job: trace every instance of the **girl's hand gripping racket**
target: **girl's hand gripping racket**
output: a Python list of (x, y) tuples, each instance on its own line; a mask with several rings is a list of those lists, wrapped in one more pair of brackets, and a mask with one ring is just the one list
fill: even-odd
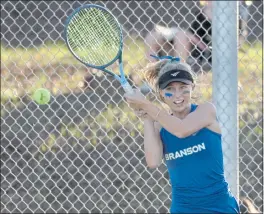
[[(111, 13), (109, 10), (101, 6), (92, 4), (88, 4), (76, 9), (67, 19), (64, 34), (67, 45), (72, 54), (80, 61), (87, 66), (101, 70), (115, 77), (121, 84), (126, 93), (133, 93), (133, 90), (124, 75), (122, 58), (123, 40), (122, 29), (116, 18)], [(120, 76), (106, 69), (109, 66), (114, 63), (118, 58), (119, 64)]]

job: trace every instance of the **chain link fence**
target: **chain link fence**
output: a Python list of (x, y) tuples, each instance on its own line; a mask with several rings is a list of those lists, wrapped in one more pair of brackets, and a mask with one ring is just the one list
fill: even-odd
[[(148, 169), (144, 158), (143, 143), (143, 124), (130, 110), (122, 97), (124, 93), (118, 82), (82, 65), (72, 57), (66, 47), (62, 37), (63, 28), (66, 18), (73, 10), (90, 1), (1, 1), (1, 181), (1, 213), (33, 213), (54, 212), (58, 213), (103, 212), (121, 213), (126, 212), (168, 212), (170, 204), (170, 185), (166, 168), (163, 163), (158, 169)], [(239, 31), (238, 93), (239, 99), (239, 184), (240, 206), (243, 213), (252, 212), (251, 202), (255, 208), (255, 212), (263, 212), (263, 119), (262, 108), (263, 98), (261, 94), (263, 85), (262, 78), (262, 62), (263, 2), (259, 1), (240, 2), (239, 11), (240, 26)], [(197, 12), (205, 11), (206, 3), (194, 1), (139, 2), (111, 1), (94, 2), (105, 6), (111, 10), (123, 26), (125, 38), (124, 53), (124, 66), (132, 84), (140, 89), (152, 100), (157, 100), (153, 93), (147, 89), (143, 74), (137, 71), (148, 63), (147, 55), (151, 48), (146, 42), (146, 37), (153, 32), (156, 24), (183, 29), (189, 29), (197, 18)], [(199, 82), (196, 90), (202, 95), (198, 102), (212, 99), (212, 74), (209, 54), (201, 51), (193, 55), (188, 48), (189, 56), (186, 60), (198, 72)], [(49, 89), (53, 95), (49, 105), (38, 105), (32, 101), (32, 92), (41, 87)], [(171, 42), (169, 47), (161, 45), (160, 49), (166, 53), (174, 49)], [(199, 37), (199, 31), (194, 29), (193, 34)], [(170, 29), (161, 28), (167, 32), (174, 32)], [(207, 37), (210, 29), (203, 35)], [(231, 157), (225, 156), (226, 161)]]

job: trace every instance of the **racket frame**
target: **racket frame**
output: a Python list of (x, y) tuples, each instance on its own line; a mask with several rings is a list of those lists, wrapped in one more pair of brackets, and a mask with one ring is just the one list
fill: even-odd
[[(106, 8), (102, 6), (94, 4), (86, 4), (74, 10), (72, 14), (68, 16), (65, 24), (64, 33), (64, 37), (68, 48), (75, 58), (81, 62), (82, 63), (89, 67), (101, 70), (115, 77), (120, 82), (122, 86), (128, 84), (128, 82), (125, 76), (123, 68), (122, 53), (123, 55), (123, 37), (122, 28), (120, 24), (114, 15)], [(106, 64), (105, 65), (97, 66), (83, 62), (73, 51), (68, 41), (67, 30), (70, 23), (74, 16), (78, 13), (85, 8), (97, 8), (101, 10), (105, 11), (111, 15), (116, 22), (119, 28), (120, 32), (120, 43), (119, 50), (116, 56), (113, 60)], [(114, 63), (118, 58), (119, 66), (120, 76), (106, 69), (106, 68)]]

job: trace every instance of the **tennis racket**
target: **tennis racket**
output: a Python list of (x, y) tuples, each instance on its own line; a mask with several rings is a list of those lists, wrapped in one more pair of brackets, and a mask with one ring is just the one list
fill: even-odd
[[(67, 46), (74, 57), (87, 66), (100, 70), (114, 77), (119, 81), (126, 92), (133, 93), (133, 89), (125, 77), (123, 69), (122, 55), (123, 43), (123, 36), (121, 27), (117, 20), (107, 8), (93, 4), (89, 4), (78, 8), (67, 18), (64, 31), (64, 35)], [(116, 74), (105, 68), (111, 65), (118, 59), (120, 75)]]

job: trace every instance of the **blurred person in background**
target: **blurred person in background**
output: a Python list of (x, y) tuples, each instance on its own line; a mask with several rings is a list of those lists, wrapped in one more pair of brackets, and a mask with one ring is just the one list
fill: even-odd
[[(169, 55), (180, 56), (183, 60), (185, 62), (192, 66), (195, 71), (199, 71), (201, 66), (203, 67), (203, 70), (210, 70), (212, 61), (211, 53), (212, 47), (212, 1), (200, 1), (201, 9), (194, 14), (195, 18), (191, 24), (188, 30), (181, 29), (180, 27), (171, 27), (171, 28), (160, 25), (155, 25), (153, 30), (146, 35), (145, 40), (146, 47), (147, 51), (147, 59), (152, 62), (156, 60), (152, 58), (151, 59), (150, 54), (155, 54), (159, 56), (164, 56)], [(248, 8), (251, 4), (251, 1), (239, 1), (239, 40), (240, 46), (246, 38), (248, 33), (247, 30), (247, 22), (249, 15)]]
[(206, 44), (202, 42), (202, 40), (195, 35), (188, 31), (180, 28), (174, 27), (169, 28), (161, 25), (155, 25), (154, 29), (146, 35), (145, 42), (148, 50), (147, 55), (148, 59), (152, 62), (157, 61), (153, 58), (148, 56), (152, 55), (150, 54), (155, 54), (160, 57), (162, 56), (171, 55), (181, 56), (183, 58), (184, 62), (188, 57), (190, 55), (189, 50), (191, 49), (191, 45), (193, 44), (198, 46), (200, 50), (204, 50), (207, 48)]
[[(195, 18), (188, 29), (182, 29), (179, 27), (166, 27), (159, 25), (155, 25), (153, 30), (147, 34), (145, 40), (147, 51), (147, 56), (150, 61), (156, 61), (148, 56), (151, 54), (155, 54), (159, 56), (159, 57), (169, 55), (180, 56), (183, 60), (185, 62), (191, 65), (196, 64), (193, 62), (197, 61), (197, 63), (201, 64), (201, 62), (205, 56), (211, 63), (211, 50), (210, 52), (211, 44), (211, 20), (212, 16), (211, 9), (211, 2), (208, 2), (208, 4), (204, 5), (203, 8), (194, 14)], [(198, 71), (201, 66), (193, 67), (194, 71)]]

